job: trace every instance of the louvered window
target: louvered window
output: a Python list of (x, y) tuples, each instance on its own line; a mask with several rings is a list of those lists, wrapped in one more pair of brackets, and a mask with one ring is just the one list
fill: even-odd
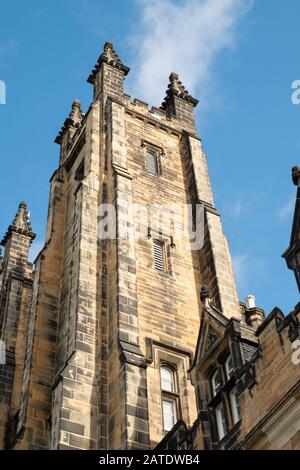
[(156, 269), (160, 271), (165, 271), (165, 260), (164, 245), (162, 242), (158, 241), (154, 241), (154, 263), (155, 269)]
[(157, 175), (159, 172), (157, 155), (156, 154), (154, 151), (147, 150), (146, 157), (146, 168), (148, 172), (154, 175)]

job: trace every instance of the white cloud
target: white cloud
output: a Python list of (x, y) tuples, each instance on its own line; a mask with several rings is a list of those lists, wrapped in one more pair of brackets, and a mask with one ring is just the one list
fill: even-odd
[(230, 208), (230, 214), (234, 219), (238, 219), (240, 216), (244, 208), (244, 205), (241, 197), (235, 200)]
[(258, 192), (251, 194), (241, 193), (241, 190), (237, 195), (233, 188), (233, 192), (231, 189), (228, 193), (217, 194), (217, 199), (221, 199), (218, 205), (224, 217), (231, 220), (237, 221), (242, 218), (246, 220), (257, 216), (257, 211), (259, 211), (264, 201), (264, 195)]
[(248, 283), (249, 271), (249, 256), (244, 254), (239, 254), (232, 256), (233, 268), (237, 284), (240, 288), (244, 289)]
[(241, 199), (238, 199), (233, 206), (232, 211), (234, 217), (237, 218), (239, 217), (241, 213), (243, 208), (243, 204)]
[(283, 206), (278, 209), (277, 214), (280, 220), (283, 221), (287, 219), (288, 218), (290, 219), (292, 216), (294, 210), (295, 204), (295, 197), (294, 195), (289, 198), (289, 199)]
[(135, 69), (137, 78), (132, 87), (135, 95), (156, 105), (160, 105), (164, 96), (169, 76), (172, 71), (177, 72), (180, 78), (189, 91), (204, 100), (212, 75), (212, 68), (216, 58), (221, 51), (227, 48), (235, 46), (237, 41), (236, 27), (239, 20), (252, 6), (254, 0), (185, 0), (181, 1), (171, 0), (137, 0), (137, 4), (140, 8), (142, 20), (136, 34), (131, 40), (132, 46), (137, 49)]
[(232, 260), (234, 273), (236, 281), (239, 291), (246, 295), (254, 293), (251, 291), (251, 287), (255, 279), (257, 280), (258, 276), (261, 276), (266, 269), (266, 261), (249, 254), (238, 253), (232, 256)]

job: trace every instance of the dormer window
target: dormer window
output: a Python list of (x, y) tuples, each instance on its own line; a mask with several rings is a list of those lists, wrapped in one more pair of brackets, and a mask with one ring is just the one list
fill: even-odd
[(214, 367), (207, 377), (209, 379), (211, 386), (211, 399), (208, 407), (212, 410), (212, 420), (214, 424), (214, 435), (216, 441), (220, 441), (225, 437), (229, 430), (239, 422), (241, 418), (240, 412), (238, 395), (235, 380), (233, 360), (231, 354), (228, 352), (220, 355), (220, 359), (216, 363)]

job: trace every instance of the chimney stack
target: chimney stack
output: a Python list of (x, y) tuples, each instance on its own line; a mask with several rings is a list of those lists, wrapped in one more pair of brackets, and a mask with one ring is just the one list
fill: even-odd
[(264, 310), (260, 309), (261, 308), (256, 307), (255, 301), (255, 297), (252, 295), (248, 295), (245, 300), (245, 320), (247, 324), (248, 325), (256, 329), (261, 324), (264, 319), (265, 315), (264, 314)]

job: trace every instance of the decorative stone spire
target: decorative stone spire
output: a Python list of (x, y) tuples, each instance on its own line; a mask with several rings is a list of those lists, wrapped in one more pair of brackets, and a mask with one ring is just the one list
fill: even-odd
[(61, 144), (64, 133), (71, 127), (77, 129), (81, 124), (84, 114), (81, 109), (81, 105), (79, 100), (74, 100), (72, 104), (71, 112), (69, 114), (68, 118), (66, 119), (62, 128), (55, 140), (55, 143)]
[(196, 107), (198, 103), (198, 100), (192, 97), (183, 85), (176, 73), (172, 72), (169, 78), (169, 84), (166, 92), (166, 96), (161, 106), (161, 109), (167, 110), (172, 99), (175, 96), (193, 105), (193, 107)]
[(297, 186), (295, 207), (289, 246), (285, 251), (282, 256), (286, 261), (288, 268), (294, 271), (294, 273), (299, 291), (300, 291), (300, 168), (296, 166), (292, 168), (292, 179), (293, 183)]
[[(3, 266), (3, 260), (2, 249), (0, 246), (0, 274), (1, 274)], [(0, 279), (0, 294), (1, 292), (1, 277)]]
[(295, 185), (298, 186), (300, 181), (300, 168), (296, 166), (292, 168), (292, 180)]
[(1, 243), (2, 246), (5, 246), (6, 242), (13, 232), (29, 237), (32, 241), (36, 235), (32, 231), (31, 222), (30, 224), (29, 214), (26, 203), (22, 201), (19, 205), (18, 211), (12, 223), (9, 227)]
[(115, 51), (111, 42), (106, 42), (104, 46), (104, 48), (103, 52), (100, 56), (92, 72), (88, 78), (88, 83), (94, 84), (95, 78), (96, 75), (102, 63), (105, 63), (111, 66), (120, 70), (124, 73), (125, 77), (131, 69), (129, 68), (122, 63), (119, 57)]

